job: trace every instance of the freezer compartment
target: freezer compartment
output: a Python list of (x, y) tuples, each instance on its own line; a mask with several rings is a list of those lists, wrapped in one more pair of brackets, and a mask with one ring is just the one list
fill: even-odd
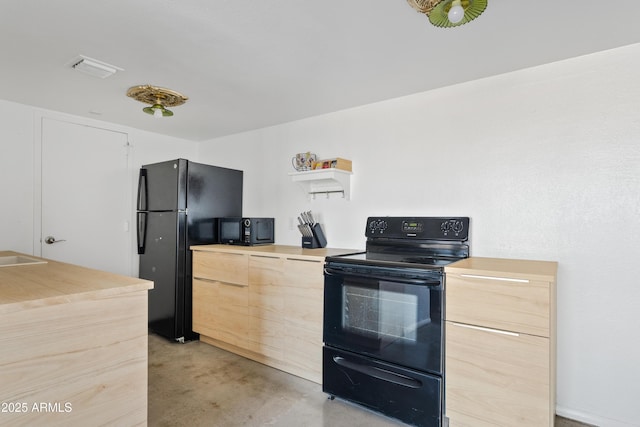
[(323, 349), (323, 391), (332, 397), (336, 397), (356, 403), (387, 416), (415, 426), (426, 427), (437, 427), (441, 426), (442, 402), (442, 378), (413, 370), (403, 368), (353, 353), (326, 346)]
[(137, 211), (162, 211), (183, 210), (187, 208), (186, 204), (187, 170), (187, 161), (183, 159), (174, 160), (144, 166), (139, 170)]

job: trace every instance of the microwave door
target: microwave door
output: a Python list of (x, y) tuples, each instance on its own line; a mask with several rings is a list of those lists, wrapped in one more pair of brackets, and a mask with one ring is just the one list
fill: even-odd
[(221, 241), (224, 243), (231, 243), (239, 241), (241, 232), (240, 221), (234, 220), (233, 221), (227, 220), (222, 220), (220, 226), (221, 226), (220, 235)]

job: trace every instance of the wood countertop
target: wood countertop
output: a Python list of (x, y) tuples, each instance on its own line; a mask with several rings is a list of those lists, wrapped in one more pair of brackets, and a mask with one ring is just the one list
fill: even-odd
[(147, 290), (153, 288), (153, 282), (147, 280), (110, 273), (10, 251), (0, 251), (0, 256), (21, 256), (46, 261), (46, 263), (25, 265), (0, 267), (0, 313), (8, 313), (33, 307), (59, 304), (141, 290)]
[(198, 251), (224, 252), (280, 257), (294, 257), (298, 259), (319, 260), (324, 260), (325, 257), (352, 253), (363, 252), (363, 250), (353, 249), (323, 248), (311, 249), (303, 248), (299, 246), (277, 245), (264, 245), (250, 246), (232, 245), (217, 244), (213, 245), (197, 245), (189, 247), (191, 250)]
[(477, 257), (470, 257), (446, 266), (444, 272), (454, 274), (475, 274), (485, 276), (507, 277), (517, 279), (533, 279), (551, 282), (555, 282), (556, 278), (558, 263), (554, 261), (542, 261)]

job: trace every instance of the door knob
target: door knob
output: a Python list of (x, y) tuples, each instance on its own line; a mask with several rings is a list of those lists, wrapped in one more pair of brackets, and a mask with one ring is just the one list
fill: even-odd
[(45, 239), (45, 243), (48, 244), (52, 244), (60, 242), (63, 242), (67, 240), (56, 240), (55, 237), (51, 236), (47, 236)]

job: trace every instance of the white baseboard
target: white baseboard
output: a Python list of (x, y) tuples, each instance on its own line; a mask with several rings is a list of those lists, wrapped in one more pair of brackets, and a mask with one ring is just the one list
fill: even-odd
[(556, 414), (559, 416), (589, 424), (599, 427), (637, 427), (640, 425), (640, 421), (632, 424), (627, 422), (599, 416), (585, 412), (572, 409), (560, 406), (556, 406)]

